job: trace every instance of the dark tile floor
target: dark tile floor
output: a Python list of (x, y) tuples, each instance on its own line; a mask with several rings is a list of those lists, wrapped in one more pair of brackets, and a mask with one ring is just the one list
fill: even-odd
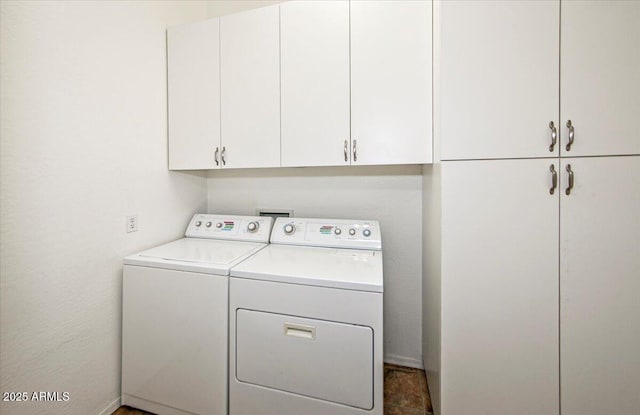
[(385, 364), (384, 373), (384, 415), (423, 415), (432, 413), (431, 402), (426, 379), (424, 371), (407, 367)]
[[(431, 404), (428, 388), (424, 371), (416, 369), (395, 365), (385, 364), (384, 373), (384, 415), (424, 415), (432, 413)], [(122, 406), (111, 415), (149, 415), (149, 413), (125, 406)]]

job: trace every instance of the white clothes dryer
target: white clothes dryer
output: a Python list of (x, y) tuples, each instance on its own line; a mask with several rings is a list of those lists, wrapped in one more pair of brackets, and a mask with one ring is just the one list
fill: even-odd
[(188, 227), (185, 238), (124, 258), (123, 292), (122, 371), (122, 404), (159, 414), (176, 415), (226, 415), (228, 411), (228, 276), (231, 268), (265, 247), (268, 242), (273, 218), (195, 214)]
[(321, 219), (278, 218), (272, 231), (271, 244), (231, 270), (229, 315), (230, 319), (230, 415), (342, 415), (383, 414), (383, 266), (380, 227), (377, 221)]

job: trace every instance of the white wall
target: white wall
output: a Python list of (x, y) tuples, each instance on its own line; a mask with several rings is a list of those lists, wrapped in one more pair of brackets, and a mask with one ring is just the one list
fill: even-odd
[(213, 213), (254, 214), (256, 208), (292, 208), (297, 217), (315, 217), (365, 219), (376, 219), (380, 221), (382, 229), (385, 286), (384, 315), (385, 361), (417, 367), (422, 367), (421, 346), (422, 187), (422, 166), (388, 166), (376, 167), (290, 168), (211, 171), (208, 177), (208, 212)]
[[(205, 210), (206, 187), (204, 173), (180, 173), (167, 171), (166, 84), (165, 29), (169, 25), (206, 18), (205, 2), (62, 2), (2, 1), (0, 10), (1, 104), (1, 144), (0, 391), (24, 391), (70, 392), (70, 402), (1, 403), (0, 412), (10, 414), (105, 414), (119, 404), (122, 258), (128, 254), (181, 236), (192, 213)], [(140, 232), (125, 234), (125, 215), (139, 214)]]

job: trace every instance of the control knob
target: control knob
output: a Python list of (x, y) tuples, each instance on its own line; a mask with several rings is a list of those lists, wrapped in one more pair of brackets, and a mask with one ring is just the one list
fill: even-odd
[(202, 223), (201, 221), (197, 221), (195, 224), (196, 227), (200, 227)]
[(290, 235), (294, 233), (295, 231), (295, 226), (292, 224), (286, 224), (283, 229), (285, 234)]
[(371, 230), (369, 229), (365, 229), (363, 230), (363, 234), (365, 237), (369, 237), (371, 234)]
[(223, 223), (221, 222), (217, 222), (216, 224), (216, 228), (220, 229), (221, 228), (223, 227)]
[(255, 221), (251, 221), (247, 226), (247, 230), (252, 233), (257, 231), (259, 227), (259, 223)]
[(336, 236), (337, 235), (340, 235), (342, 232), (340, 228), (335, 228), (334, 232)]
[(212, 222), (207, 222), (206, 225), (207, 229), (208, 228), (212, 226)]
[(352, 227), (349, 231), (349, 235), (354, 236), (356, 234), (356, 230), (353, 228)]

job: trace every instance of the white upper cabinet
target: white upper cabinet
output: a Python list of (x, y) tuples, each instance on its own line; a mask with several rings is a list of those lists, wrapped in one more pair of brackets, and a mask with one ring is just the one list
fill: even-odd
[[(575, 156), (640, 154), (640, 71), (640, 1), (562, 1), (561, 105), (562, 127), (562, 156)], [(568, 152), (566, 147), (570, 140), (567, 124), (570, 119), (573, 130), (573, 143)]]
[(431, 147), (432, 113), (431, 97), (432, 69), (431, 1), (376, 1), (351, 1), (350, 6), (351, 36), (351, 118), (352, 164), (381, 164), (430, 163), (432, 159)]
[(277, 5), (221, 17), (220, 20), (222, 149), (224, 153), (224, 167), (271, 167), (280, 165), (280, 75), (279, 46), (279, 9)]
[(171, 169), (192, 169), (393, 164), (432, 163), (432, 1), (361, 1), (329, 0), (325, 1), (292, 1), (169, 29), (169, 145)]
[(349, 1), (293, 1), (280, 4), (281, 21), (281, 166), (300, 166), (349, 165), (350, 141), (350, 130), (349, 53)]
[(550, 151), (552, 131), (549, 126), (551, 120), (559, 133), (559, 1), (443, 1), (440, 5), (440, 29), (439, 33), (440, 59), (440, 99), (441, 159), (476, 159), (499, 158), (551, 157), (558, 155), (558, 144)]
[(167, 32), (168, 44), (168, 118), (169, 140), (169, 169), (209, 169), (216, 168), (215, 153), (220, 144), (220, 68), (219, 45), (219, 18), (206, 21), (169, 28)]

